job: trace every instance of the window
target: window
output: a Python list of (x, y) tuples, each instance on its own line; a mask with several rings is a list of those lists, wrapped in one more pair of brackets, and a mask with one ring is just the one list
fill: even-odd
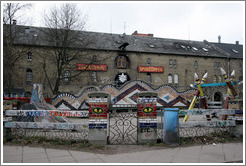
[(172, 67), (173, 66), (173, 62), (171, 58), (169, 61), (169, 66)]
[(148, 46), (151, 48), (155, 48), (155, 45), (151, 43), (148, 43)]
[(197, 69), (198, 67), (198, 62), (196, 60), (194, 63), (194, 68)]
[(206, 48), (201, 48), (206, 52), (210, 51)]
[(221, 67), (221, 62), (218, 62), (218, 69), (222, 68)]
[(169, 67), (177, 67), (177, 63), (176, 59), (170, 59), (169, 62)]
[(96, 61), (96, 55), (93, 55), (92, 63), (95, 63)]
[(239, 63), (239, 71), (242, 72), (242, 63)]
[(92, 72), (91, 77), (92, 75), (92, 81), (93, 83), (97, 83), (97, 72), (93, 71), (95, 72)]
[(64, 53), (59, 53), (59, 55), (58, 56), (60, 61), (66, 61), (64, 62), (68, 61), (68, 54), (67, 53), (63, 54)]
[(33, 79), (32, 70), (31, 69), (27, 69), (26, 72), (26, 82), (28, 83), (32, 83)]
[(214, 65), (214, 69), (220, 69), (221, 65), (222, 67), (221, 62), (215, 62)]
[(194, 47), (192, 47), (192, 50), (197, 51), (198, 51), (198, 48)]
[(33, 53), (29, 52), (27, 54), (27, 60), (30, 60), (28, 61), (32, 60), (32, 54)]
[(178, 84), (178, 75), (176, 73), (174, 76), (174, 83), (177, 84)]
[(173, 61), (173, 67), (177, 67), (177, 63), (175, 58)]
[(151, 81), (151, 73), (147, 73), (146, 78), (147, 82), (150, 83)]
[(221, 74), (218, 78), (218, 82), (222, 82), (222, 77)]
[(151, 61), (150, 58), (147, 58), (146, 62), (148, 66), (149, 64), (150, 66)]
[(70, 81), (70, 71), (68, 70), (66, 70), (64, 75), (64, 79), (66, 82)]
[(168, 77), (168, 84), (172, 84), (172, 74), (169, 74)]
[(217, 69), (218, 65), (217, 62), (214, 62), (214, 69)]
[(64, 61), (68, 61), (68, 54), (65, 54), (64, 57)]
[(239, 52), (237, 50), (231, 49), (234, 53), (238, 54)]
[(213, 82), (216, 83), (218, 82), (217, 76), (215, 74), (214, 77)]
[(123, 69), (128, 68), (129, 68), (129, 63), (130, 65), (129, 60), (126, 56), (122, 55), (121, 55), (117, 56), (117, 57), (115, 61), (115, 64), (117, 68), (125, 68)]

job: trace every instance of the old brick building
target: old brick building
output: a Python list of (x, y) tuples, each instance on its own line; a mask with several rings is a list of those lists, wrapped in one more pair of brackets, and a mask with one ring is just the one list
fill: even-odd
[[(59, 89), (60, 92), (68, 92), (72, 94), (77, 94), (84, 86), (93, 85), (100, 87), (111, 84), (120, 89), (126, 82), (137, 80), (145, 82), (155, 89), (165, 84), (169, 85), (180, 92), (190, 89), (190, 84), (194, 82), (194, 73), (196, 73), (201, 77), (208, 71), (208, 83), (223, 81), (219, 67), (230, 73), (234, 70), (236, 71), (236, 80), (242, 80), (243, 76), (243, 46), (238, 44), (211, 43), (207, 41), (197, 41), (170, 39), (153, 37), (153, 35), (137, 35), (137, 31), (133, 35), (119, 34), (112, 34), (93, 32), (79, 32), (84, 35), (83, 40), (93, 39), (94, 41), (84, 46), (80, 42), (70, 47), (70, 51), (81, 53), (81, 57), (69, 64), (70, 68), (63, 73), (64, 78)], [(32, 91), (32, 83), (43, 83), (45, 88), (43, 92), (52, 97), (45, 74), (43, 70), (44, 60), (47, 67), (48, 65), (49, 74), (56, 74), (55, 66), (50, 65), (47, 52), (56, 49), (45, 42), (45, 35), (42, 31), (46, 28), (21, 26), (16, 25), (20, 29), (18, 39), (14, 41), (14, 46), (16, 50), (26, 48), (22, 52), (14, 71), (10, 71), (14, 74), (13, 80), (14, 84), (13, 88), (23, 88), (29, 95)], [(215, 92), (226, 93), (225, 88), (212, 89), (210, 94), (213, 99)], [(79, 76), (70, 78), (70, 73), (75, 71), (82, 72)], [(70, 57), (68, 52), (66, 59)]]

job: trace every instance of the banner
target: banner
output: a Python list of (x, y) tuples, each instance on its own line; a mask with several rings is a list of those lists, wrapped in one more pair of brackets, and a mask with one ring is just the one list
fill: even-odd
[(139, 66), (138, 69), (139, 72), (142, 73), (140, 72), (154, 73), (163, 73), (164, 71), (164, 67), (156, 66)]
[(81, 71), (85, 70), (90, 71), (107, 71), (107, 65), (103, 64), (77, 64), (77, 70), (81, 70)]

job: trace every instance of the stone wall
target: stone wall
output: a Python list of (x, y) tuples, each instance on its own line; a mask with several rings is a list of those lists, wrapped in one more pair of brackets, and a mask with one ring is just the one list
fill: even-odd
[[(93, 85), (102, 88), (109, 84), (115, 85), (115, 76), (120, 73), (125, 73), (129, 75), (131, 81), (139, 80), (146, 82), (153, 88), (157, 88), (164, 84), (174, 88), (180, 92), (190, 90), (190, 84), (194, 82), (194, 73), (198, 74), (200, 78), (208, 71), (208, 83), (214, 82), (214, 77), (219, 78), (221, 75), (220, 70), (214, 66), (214, 64), (220, 62), (222, 68), (228, 73), (228, 62), (226, 58), (219, 58), (206, 56), (202, 57), (198, 56), (182, 55), (173, 55), (129, 52), (125, 51), (124, 53), (128, 58), (130, 62), (129, 68), (123, 69), (116, 68), (114, 64), (115, 60), (119, 53), (115, 51), (87, 51), (73, 50), (70, 52), (77, 52), (80, 54), (80, 58), (72, 63), (70, 65), (71, 72), (76, 72), (76, 63), (90, 63), (95, 55), (96, 59), (95, 64), (103, 64), (107, 65), (107, 71), (98, 71), (94, 73), (97, 80), (93, 80), (93, 71), (81, 71), (81, 74), (77, 77), (72, 79), (67, 83), (62, 83), (59, 90), (61, 93), (64, 92), (75, 94), (84, 87)], [(27, 60), (27, 53), (23, 53), (23, 57), (19, 61), (14, 72), (15, 74), (14, 80), (16, 88), (23, 88), (27, 91), (32, 91), (32, 84), (26, 84), (26, 69), (31, 68), (33, 75), (33, 83), (42, 83), (44, 86), (44, 93), (48, 94), (51, 96), (53, 95), (50, 89), (43, 70), (44, 56), (46, 60), (46, 65), (49, 75), (56, 75), (56, 66), (52, 63), (48, 53), (53, 51), (51, 48), (42, 48), (30, 47), (30, 51), (32, 52), (32, 60)], [(151, 81), (147, 82), (147, 73), (138, 73), (138, 66), (160, 66), (164, 67), (164, 73), (151, 73)], [(236, 71), (236, 81), (243, 75), (242, 65), (243, 59), (231, 59), (229, 72)], [(173, 83), (169, 84), (167, 79), (170, 73), (172, 76)], [(176, 60), (176, 66), (172, 66), (169, 64), (170, 60)], [(178, 74), (178, 83), (174, 84), (174, 75)], [(193, 62), (197, 61), (198, 66), (196, 69)], [(150, 64), (147, 64), (148, 57), (150, 60)]]

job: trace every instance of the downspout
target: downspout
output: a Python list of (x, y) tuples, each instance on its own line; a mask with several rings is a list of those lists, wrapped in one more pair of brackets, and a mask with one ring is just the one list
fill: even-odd
[(230, 75), (230, 55), (227, 55), (227, 65), (228, 71), (227, 72), (229, 77)]

